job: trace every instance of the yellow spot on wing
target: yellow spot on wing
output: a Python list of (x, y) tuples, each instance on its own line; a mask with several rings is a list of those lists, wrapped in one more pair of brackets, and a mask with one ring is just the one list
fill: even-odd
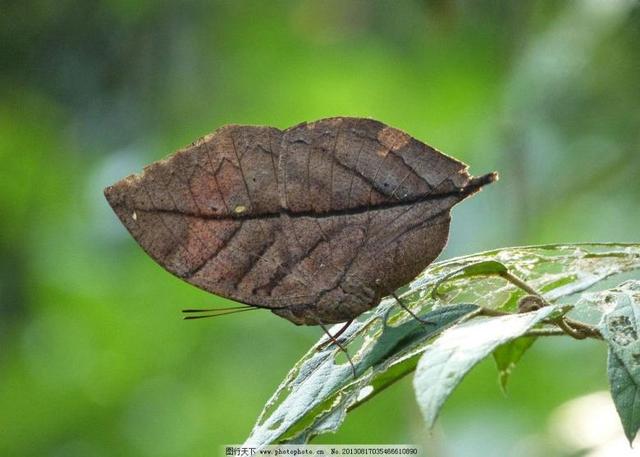
[(379, 132), (378, 136), (378, 140), (391, 151), (395, 151), (403, 147), (408, 144), (411, 139), (411, 137), (405, 133), (395, 129), (389, 127), (385, 127)]

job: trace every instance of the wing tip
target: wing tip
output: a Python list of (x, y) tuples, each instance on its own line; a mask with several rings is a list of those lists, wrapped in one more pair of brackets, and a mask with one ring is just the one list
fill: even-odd
[(499, 175), (496, 171), (476, 177), (471, 177), (465, 186), (461, 188), (461, 193), (466, 197), (479, 191), (483, 187), (499, 180)]
[(490, 184), (499, 180), (499, 173), (494, 171), (480, 176), (475, 177), (471, 177), (471, 178), (464, 187), (466, 190), (467, 188), (474, 189), (478, 189), (486, 185)]
[(499, 180), (499, 173), (495, 171), (481, 176), (472, 178), (469, 185), (474, 185), (480, 187), (485, 185), (490, 184)]

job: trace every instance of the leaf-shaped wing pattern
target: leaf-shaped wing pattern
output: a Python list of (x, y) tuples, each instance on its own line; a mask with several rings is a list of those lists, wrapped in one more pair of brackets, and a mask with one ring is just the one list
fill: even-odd
[(131, 175), (104, 190), (109, 203), (138, 243), (164, 268), (188, 282), (213, 293), (254, 306), (267, 308), (299, 325), (344, 322), (377, 305), (382, 297), (413, 279), (438, 256), (447, 241), (451, 207), (497, 177), (494, 173), (473, 179), (466, 171), (466, 165), (449, 157), (397, 130), (374, 120), (342, 117), (301, 124), (283, 131), (269, 127), (228, 125), (164, 160), (153, 163), (138, 175)]

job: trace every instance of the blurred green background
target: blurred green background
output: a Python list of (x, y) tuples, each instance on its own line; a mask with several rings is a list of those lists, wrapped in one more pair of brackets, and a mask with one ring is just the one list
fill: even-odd
[[(179, 310), (184, 307), (215, 306), (222, 301), (174, 278), (146, 256), (116, 219), (102, 196), (102, 188), (227, 123), (266, 124), (284, 128), (302, 121), (337, 115), (368, 116), (384, 121), (470, 164), (473, 174), (499, 170), (502, 180), (454, 210), (450, 243), (441, 258), (510, 245), (583, 241), (638, 241), (640, 181), (640, 8), (637, 1), (614, 0), (498, 2), (453, 0), (409, 1), (128, 1), (35, 0), (2, 2), (0, 21), (0, 456), (212, 456), (222, 444), (244, 441), (264, 403), (293, 364), (322, 333), (315, 327), (298, 327), (267, 313), (247, 313), (209, 321), (183, 322)], [(567, 400), (607, 388), (604, 345), (555, 339), (538, 343), (516, 370), (507, 398), (500, 393), (491, 361), (483, 363), (466, 379), (445, 408), (439, 426), (429, 434), (421, 423), (408, 377), (349, 416), (340, 432), (316, 440), (320, 443), (417, 443), (434, 456), (514, 455), (519, 456), (582, 455), (580, 449), (558, 425)], [(604, 420), (596, 406), (584, 413)]]

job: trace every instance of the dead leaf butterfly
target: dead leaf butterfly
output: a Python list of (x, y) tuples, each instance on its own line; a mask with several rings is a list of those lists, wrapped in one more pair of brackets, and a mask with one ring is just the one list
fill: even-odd
[(141, 174), (131, 175), (105, 189), (106, 198), (118, 217), (143, 249), (164, 268), (190, 284), (245, 305), (226, 309), (223, 313), (264, 308), (296, 324), (315, 325), (348, 322), (379, 304), (381, 298), (413, 279), (440, 254), (448, 238), (451, 207), (497, 179), (496, 172), (473, 178), (467, 172), (467, 166), (400, 131), (372, 119), (339, 117), (300, 124), (285, 130), (263, 126), (227, 125), (169, 156), (146, 167)]

